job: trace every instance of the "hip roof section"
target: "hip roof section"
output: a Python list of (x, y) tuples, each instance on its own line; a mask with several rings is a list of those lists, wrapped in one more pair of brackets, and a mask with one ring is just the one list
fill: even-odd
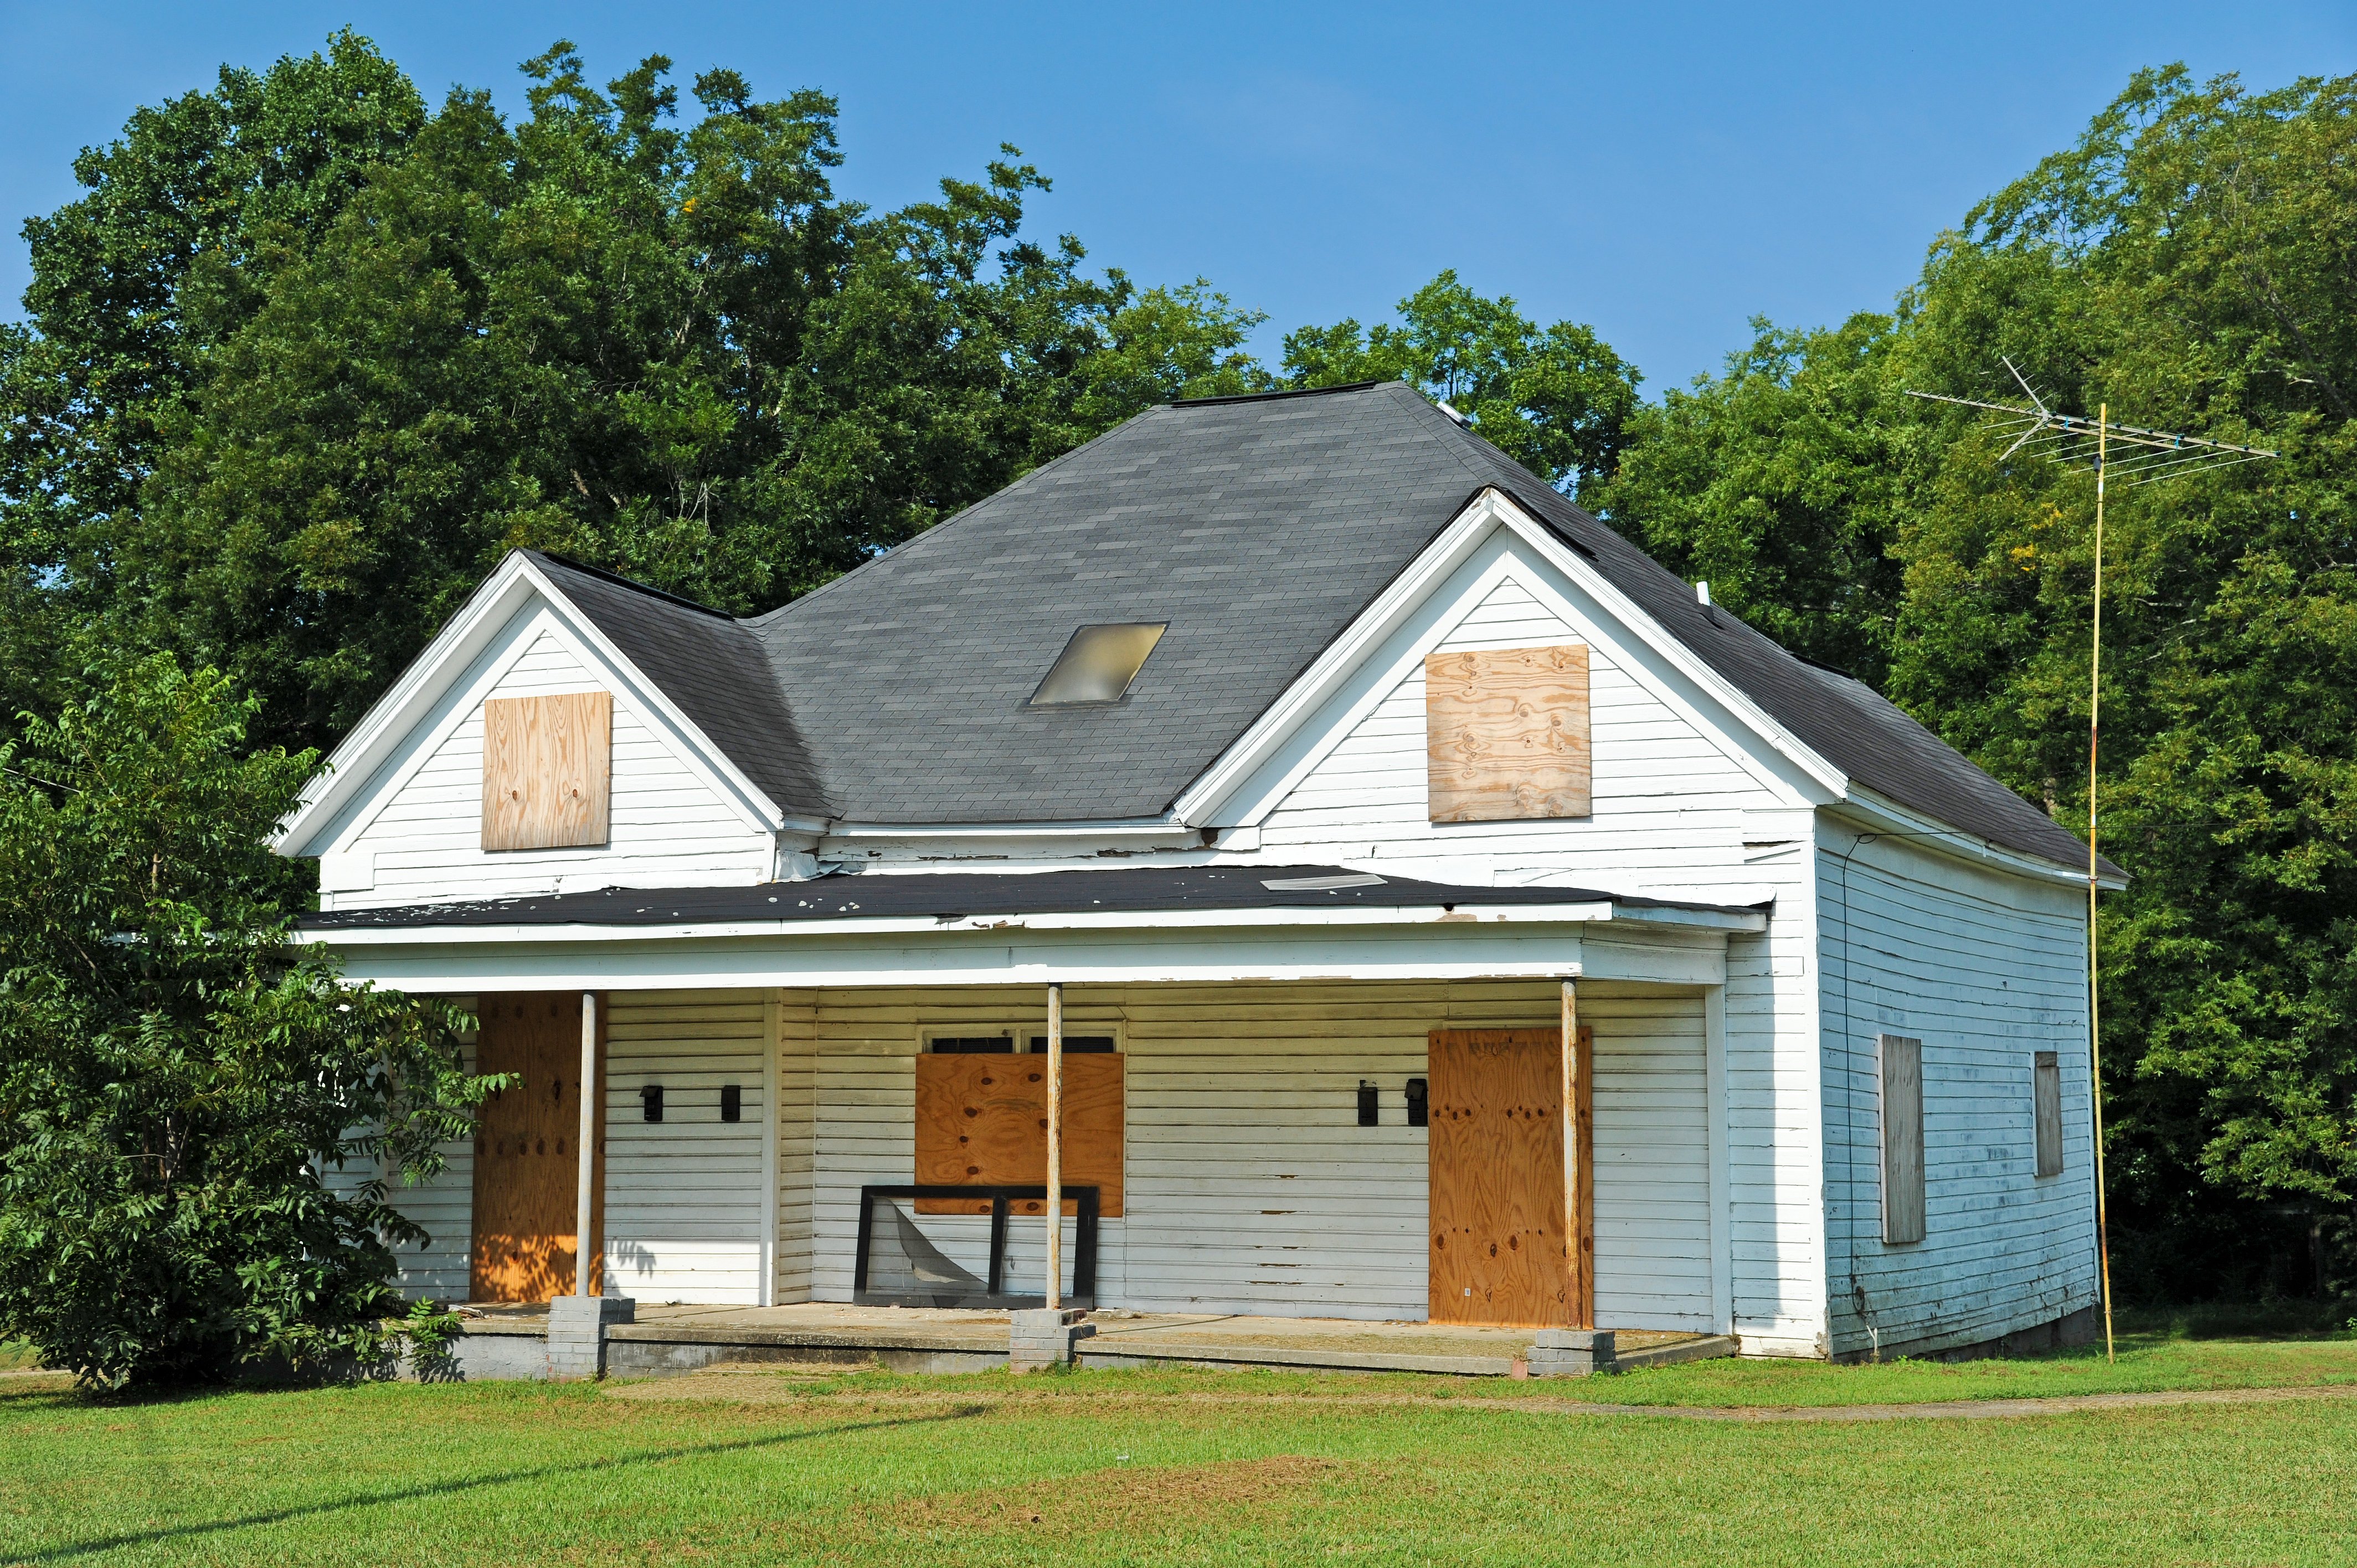
[[(1483, 489), (1496, 488), (1566, 542), (1639, 608), (1801, 742), (1857, 783), (1991, 843), (2067, 865), (2084, 866), (2084, 843), (1860, 682), (1802, 660), (1723, 609), (1698, 604), (1690, 586), (1404, 383), (1175, 404), (1152, 409), (824, 587), (767, 615), (743, 622), (565, 562), (544, 562), (553, 581), (787, 813), (877, 825), (1155, 819), (1250, 726)], [(1062, 708), (1027, 704), (1078, 627), (1126, 621), (1168, 624), (1121, 702)]]

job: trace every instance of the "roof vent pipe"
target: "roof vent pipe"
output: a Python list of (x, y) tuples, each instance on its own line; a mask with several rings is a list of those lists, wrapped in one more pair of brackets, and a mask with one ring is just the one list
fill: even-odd
[(1712, 604), (1708, 582), (1705, 580), (1695, 583), (1696, 601), (1706, 607)]

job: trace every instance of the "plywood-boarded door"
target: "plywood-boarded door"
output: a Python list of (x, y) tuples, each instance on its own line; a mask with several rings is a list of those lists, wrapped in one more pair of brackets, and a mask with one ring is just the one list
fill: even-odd
[[(576, 1282), (582, 997), (579, 993), (489, 995), (479, 999), (478, 1072), (518, 1074), (522, 1081), (494, 1095), (483, 1104), (477, 1132), (469, 1296), (484, 1302), (536, 1301), (572, 1293)], [(593, 1190), (591, 1290), (599, 1290), (597, 1233), (601, 1233), (604, 1168), (603, 1060), (606, 1006), (597, 1008), (599, 1081), (591, 1090), (597, 1112)]]
[[(1433, 1322), (1558, 1327), (1585, 1322), (1592, 1312), (1592, 1203), (1583, 1202), (1582, 1242), (1577, 1259), (1566, 1245), (1561, 1034), (1554, 1029), (1434, 1030), (1429, 1055), (1429, 1215), (1431, 1227), (1428, 1316)], [(1592, 1136), (1583, 1113), (1577, 1133), (1580, 1191), (1592, 1193)], [(1584, 1086), (1592, 1080), (1592, 1035), (1579, 1030), (1576, 1080)], [(1575, 1112), (1585, 1112), (1587, 1095), (1577, 1095)]]

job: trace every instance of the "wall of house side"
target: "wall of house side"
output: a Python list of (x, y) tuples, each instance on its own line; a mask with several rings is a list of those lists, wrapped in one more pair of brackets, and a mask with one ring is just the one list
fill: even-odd
[[(1871, 838), (1828, 820), (1815, 854), (1824, 921), (1824, 1103), (1833, 1348), (1836, 1355), (1922, 1353), (1980, 1342), (2052, 1321), (2096, 1302), (2085, 1002), (2083, 890), (1975, 867), (1896, 837)], [(1883, 1031), (1921, 1039), (1927, 1233), (1921, 1243), (1883, 1244), (1876, 1036)], [(2047, 1179), (2035, 1176), (2034, 1054), (2057, 1051), (2063, 1075), (2064, 1170)]]
[[(1405, 1079), (1425, 1073), (1428, 1030), (1444, 1026), (1551, 1026), (1559, 1002), (1549, 984), (1448, 984), (1074, 987), (1067, 997), (1071, 1032), (1116, 1032), (1126, 1058), (1125, 1219), (1104, 1222), (1099, 1302), (1137, 1309), (1421, 1318), (1426, 1310), (1426, 1133), (1405, 1126)], [(1607, 1326), (1714, 1328), (1705, 1043), (1700, 993), (1597, 984), (1582, 988), (1582, 1017), (1597, 1028), (1598, 1319)], [(850, 1298), (859, 1186), (907, 1182), (912, 1170), (913, 1060), (923, 1031), (1043, 1027), (1039, 993), (1026, 991), (863, 990), (818, 993), (813, 1294), (823, 1301)], [(923, 1227), (955, 1261), (982, 1273), (984, 1221), (928, 1216)], [(1037, 1225), (1023, 1224), (1009, 1252), (1010, 1278), (1026, 1286), (1039, 1272)], [(1381, 1087), (1382, 1125), (1356, 1125), (1356, 1088), (1362, 1078)]]
[(1590, 646), (1594, 811), (1587, 820), (1434, 824), (1428, 821), (1422, 661), (1386, 649), (1402, 678), (1355, 709), (1359, 717), (1261, 822), (1258, 858), (1274, 863), (1332, 863), (1459, 882), (1574, 885), (1706, 901), (1774, 904), (1769, 931), (1729, 938), (1726, 992), (1726, 1077), (1734, 1321), (1748, 1353), (1824, 1354), (1825, 1272), (1813, 920), (1813, 811), (1782, 797), (1729, 755), (1728, 745), (1657, 694), (1658, 672), (1640, 669), (1627, 639), (1584, 611), (1544, 565), (1508, 553), (1471, 563), (1447, 589), (1461, 605), (1434, 647), (1446, 650), (1584, 641)]
[[(766, 993), (759, 991), (612, 993), (608, 1026), (605, 1262), (608, 1293), (645, 1300), (759, 1305), (762, 1294), (762, 1228), (770, 1210), (762, 1193), (764, 1123), (775, 1108), (765, 1102)], [(662, 1122), (646, 1122), (641, 1090), (651, 1084), (664, 1089)], [(733, 1083), (742, 1095), (739, 1122), (721, 1120), (722, 1089)]]
[[(346, 908), (522, 895), (608, 886), (715, 886), (759, 882), (773, 875), (774, 841), (734, 810), (651, 729), (617, 684), (589, 665), (544, 616), (524, 621), (511, 634), (523, 649), (494, 683), (468, 693), (468, 708), (387, 800), (370, 802), (362, 826), (341, 832), (322, 860), (323, 908)], [(603, 847), (485, 852), (480, 845), (484, 700), (613, 689), (610, 841)]]

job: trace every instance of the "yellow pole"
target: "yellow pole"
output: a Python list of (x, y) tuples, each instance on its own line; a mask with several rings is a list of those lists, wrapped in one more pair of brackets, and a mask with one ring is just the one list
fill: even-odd
[(2097, 900), (2098, 887), (2096, 776), (2099, 735), (2101, 609), (2108, 405), (2099, 404), (2097, 483), (2095, 521), (2093, 634), (2091, 650), (2090, 761), (2089, 768), (2088, 961), (2090, 1019), (2091, 1079), (2101, 1290), (2104, 1321), (2107, 1361), (2115, 1361), (2112, 1298), (2108, 1262), (2108, 1237), (2101, 1096), (2100, 1036), (2098, 1026)]

